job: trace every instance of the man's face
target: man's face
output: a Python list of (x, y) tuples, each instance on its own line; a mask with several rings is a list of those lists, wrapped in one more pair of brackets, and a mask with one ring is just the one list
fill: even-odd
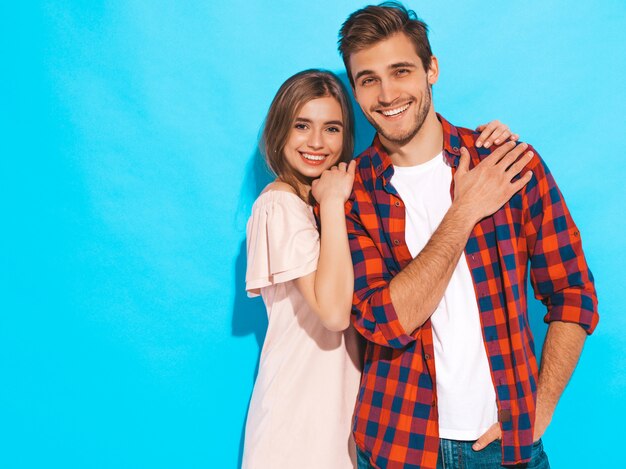
[(426, 72), (413, 44), (405, 34), (399, 33), (385, 40), (351, 55), (349, 60), (354, 86), (355, 97), (366, 117), (383, 138), (394, 144), (403, 145), (409, 142), (419, 131), (432, 107), (431, 92), (431, 85), (437, 81), (438, 71), (436, 58), (433, 57), (430, 69)]

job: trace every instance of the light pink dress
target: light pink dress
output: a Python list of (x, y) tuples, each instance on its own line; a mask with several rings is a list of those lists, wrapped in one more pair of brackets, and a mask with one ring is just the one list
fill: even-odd
[(351, 326), (345, 333), (329, 331), (325, 328), (295, 286), (293, 280), (315, 271), (319, 253), (319, 236), (311, 207), (295, 195), (284, 191), (270, 190), (261, 194), (254, 204), (247, 228), (247, 263), (246, 286), (249, 296), (256, 296), (259, 290), (267, 309), (268, 328), (261, 354), (259, 370), (250, 405), (246, 428), (243, 469), (351, 469), (356, 467), (354, 446), (351, 434), (351, 422), (360, 376), (356, 335)]

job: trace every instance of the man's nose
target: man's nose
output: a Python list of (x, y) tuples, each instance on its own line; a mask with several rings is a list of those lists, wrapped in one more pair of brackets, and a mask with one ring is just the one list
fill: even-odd
[(399, 93), (393, 82), (387, 80), (381, 81), (380, 92), (378, 98), (379, 103), (382, 105), (388, 105), (392, 103), (399, 97)]

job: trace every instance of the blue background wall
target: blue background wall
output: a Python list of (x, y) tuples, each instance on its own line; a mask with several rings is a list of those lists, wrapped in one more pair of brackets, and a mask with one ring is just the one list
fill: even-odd
[[(257, 159), (256, 140), (264, 115), (277, 88), (289, 75), (313, 65), (344, 73), (335, 45), (337, 29), (350, 12), (366, 3), (333, 0), (303, 1), (62, 1), (2, 3), (0, 10), (2, 72), (0, 78), (0, 178), (2, 218), (0, 321), (0, 468), (233, 468), (238, 465), (244, 421), (265, 326), (261, 302), (247, 299), (243, 293), (245, 224), (253, 199), (267, 179)], [(432, 44), (441, 64), (441, 78), (435, 89), (436, 108), (455, 124), (473, 126), (498, 117), (536, 146), (551, 167), (579, 224), (600, 295), (601, 320), (544, 439), (554, 467), (606, 467), (623, 441), (626, 354), (624, 302), (624, 138), (626, 99), (626, 4), (621, 0), (594, 2), (538, 1), (486, 3), (477, 1), (412, 2), (408, 3), (430, 24)], [(372, 134), (361, 124), (358, 147), (363, 148)], [(533, 303), (534, 322), (541, 337), (541, 308)]]

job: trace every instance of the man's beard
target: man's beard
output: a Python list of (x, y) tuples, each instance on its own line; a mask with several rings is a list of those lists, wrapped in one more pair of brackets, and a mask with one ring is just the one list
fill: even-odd
[(379, 123), (368, 115), (365, 116), (379, 134), (387, 140), (395, 145), (402, 146), (410, 142), (421, 129), (425, 121), (431, 106), (431, 102), (432, 90), (431, 86), (427, 83), (427, 92), (424, 97), (419, 108), (416, 110), (415, 123), (412, 128), (401, 134), (391, 134), (385, 131)]

